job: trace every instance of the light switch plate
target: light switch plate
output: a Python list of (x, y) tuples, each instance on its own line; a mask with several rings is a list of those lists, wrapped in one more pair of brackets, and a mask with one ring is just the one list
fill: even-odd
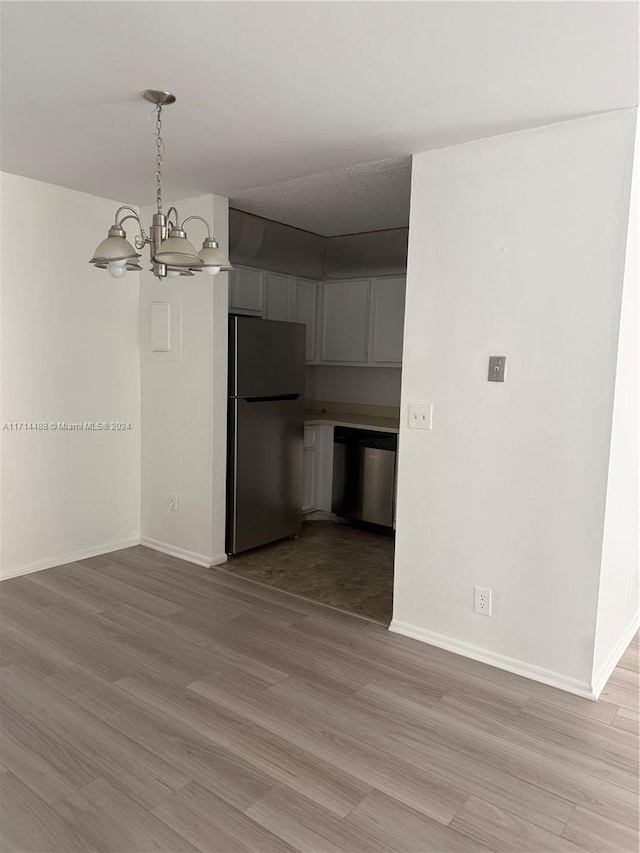
[(506, 356), (490, 356), (489, 363), (488, 381), (497, 382), (504, 382), (505, 380)]
[(408, 424), (409, 428), (428, 430), (432, 430), (432, 421), (433, 405), (428, 403), (410, 403), (408, 407)]

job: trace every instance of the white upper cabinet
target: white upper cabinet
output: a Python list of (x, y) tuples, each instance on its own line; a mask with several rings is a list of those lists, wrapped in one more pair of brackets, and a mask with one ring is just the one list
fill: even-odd
[(295, 322), (306, 324), (306, 362), (312, 362), (316, 360), (316, 342), (318, 285), (316, 281), (296, 278), (294, 283), (291, 319)]
[(306, 362), (312, 364), (400, 367), (402, 359), (406, 280), (405, 276), (316, 281), (245, 267), (237, 267), (230, 275), (230, 312), (264, 317), (268, 319), (303, 323), (306, 328)]
[(272, 320), (290, 321), (291, 317), (292, 287), (292, 277), (271, 273), (266, 273), (265, 278), (266, 308), (266, 318)]
[(264, 272), (255, 269), (240, 267), (236, 267), (230, 274), (229, 308), (230, 312), (262, 316), (264, 312)]
[(374, 279), (372, 284), (370, 345), (370, 361), (375, 364), (401, 364), (402, 360), (406, 281), (404, 277)]
[(360, 280), (328, 281), (323, 282), (321, 348), (320, 361), (326, 363), (367, 364), (369, 356), (369, 326), (371, 281), (367, 279)]

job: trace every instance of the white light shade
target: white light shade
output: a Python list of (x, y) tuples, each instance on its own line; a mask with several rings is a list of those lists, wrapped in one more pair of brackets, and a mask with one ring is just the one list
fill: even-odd
[(140, 255), (126, 239), (125, 232), (119, 228), (111, 228), (109, 232), (109, 236), (102, 241), (96, 249), (93, 257), (89, 263), (98, 264), (109, 263), (115, 261), (131, 261), (135, 262)]
[[(228, 271), (232, 270), (233, 268), (228, 259), (215, 240), (211, 238), (207, 238), (203, 243), (202, 248), (198, 254), (205, 268), (204, 272), (209, 272), (206, 267), (218, 268), (216, 272), (221, 270)], [(208, 273), (213, 275), (217, 273), (210, 272)]]
[(205, 265), (199, 269), (203, 270), (202, 271), (211, 276), (213, 276), (219, 273), (222, 267), (216, 266)]
[(178, 228), (174, 228), (169, 233), (169, 235), (161, 244), (158, 251), (153, 258), (154, 261), (173, 267), (200, 267), (203, 263), (195, 248), (186, 237), (185, 232)]

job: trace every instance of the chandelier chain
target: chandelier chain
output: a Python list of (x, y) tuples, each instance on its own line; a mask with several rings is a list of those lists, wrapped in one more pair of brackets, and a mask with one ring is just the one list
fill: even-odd
[(160, 215), (162, 212), (162, 199), (161, 195), (162, 167), (164, 144), (161, 134), (162, 128), (162, 115), (161, 117), (162, 106), (158, 105), (157, 109), (156, 126), (156, 147), (157, 151), (156, 156), (156, 194), (157, 210)]

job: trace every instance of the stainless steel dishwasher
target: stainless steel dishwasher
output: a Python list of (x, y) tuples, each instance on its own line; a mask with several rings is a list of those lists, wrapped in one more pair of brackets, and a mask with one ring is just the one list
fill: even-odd
[(397, 434), (343, 427), (334, 427), (334, 440), (332, 510), (339, 517), (367, 522), (392, 528), (394, 517)]

